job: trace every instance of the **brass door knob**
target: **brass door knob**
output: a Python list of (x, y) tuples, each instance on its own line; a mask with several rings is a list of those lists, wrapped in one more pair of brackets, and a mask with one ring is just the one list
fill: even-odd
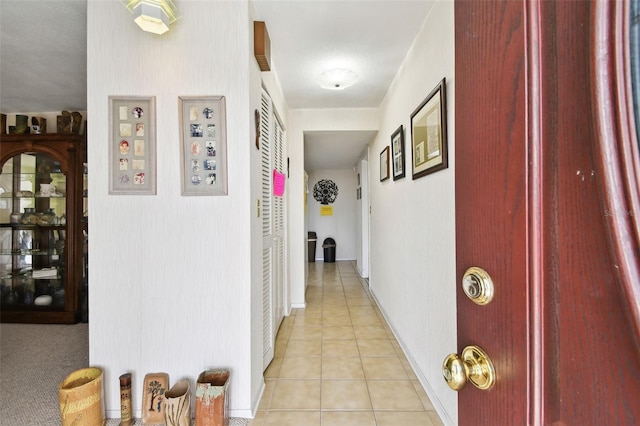
[(496, 377), (495, 370), (492, 362), (488, 355), (480, 348), (474, 345), (465, 347), (460, 357), (454, 353), (447, 356), (444, 361), (443, 366), (443, 376), (445, 380), (450, 388), (457, 391), (463, 388), (466, 384), (468, 380), (479, 389), (484, 390), (490, 389), (495, 383)]

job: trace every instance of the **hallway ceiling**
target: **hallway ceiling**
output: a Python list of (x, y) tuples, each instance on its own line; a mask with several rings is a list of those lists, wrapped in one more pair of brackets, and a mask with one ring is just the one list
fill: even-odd
[[(254, 0), (255, 19), (266, 22), (271, 41), (271, 58), (290, 109), (349, 108), (375, 108), (379, 106), (432, 5), (434, 0)], [(0, 0), (0, 111), (4, 113), (28, 112), (83, 111), (87, 109), (86, 64), (86, 42), (87, 0), (62, 0), (50, 1)], [(357, 132), (317, 132), (305, 142), (310, 151), (322, 153), (322, 163), (317, 165), (312, 163), (308, 167), (341, 168), (338, 163), (355, 164), (364, 147), (371, 139)], [(327, 90), (319, 87), (315, 79), (322, 72), (334, 67), (347, 67), (360, 76), (355, 85), (342, 90)], [(179, 10), (182, 0), (175, 0)], [(331, 166), (332, 157), (336, 163)]]

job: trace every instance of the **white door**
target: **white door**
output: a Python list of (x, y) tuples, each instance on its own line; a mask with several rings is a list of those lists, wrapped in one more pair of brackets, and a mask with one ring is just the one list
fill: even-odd
[(273, 175), (274, 169), (284, 174), (283, 146), (284, 142), (284, 130), (277, 118), (270, 98), (267, 92), (262, 89), (260, 127), (260, 143), (262, 166), (262, 202), (263, 236), (263, 366), (265, 370), (273, 358), (274, 354), (275, 335), (284, 316), (285, 260), (284, 256), (285, 214), (285, 198), (273, 196)]
[[(274, 316), (274, 327), (277, 332), (284, 317), (284, 300), (285, 280), (285, 225), (286, 221), (285, 214), (285, 195), (273, 197), (273, 240), (274, 286), (275, 300), (273, 312)], [(274, 137), (272, 155), (274, 164), (273, 165), (274, 169), (283, 174), (286, 172), (283, 152), (284, 136), (284, 131), (274, 111), (273, 119)]]

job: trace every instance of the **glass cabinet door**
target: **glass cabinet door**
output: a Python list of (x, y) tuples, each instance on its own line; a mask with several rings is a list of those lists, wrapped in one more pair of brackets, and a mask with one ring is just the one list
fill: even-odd
[(3, 310), (17, 309), (22, 310), (37, 309), (63, 310), (65, 303), (65, 282), (66, 198), (66, 175), (61, 171), (59, 162), (47, 155), (39, 153), (24, 153), (12, 157), (2, 165), (0, 177), (0, 300)]

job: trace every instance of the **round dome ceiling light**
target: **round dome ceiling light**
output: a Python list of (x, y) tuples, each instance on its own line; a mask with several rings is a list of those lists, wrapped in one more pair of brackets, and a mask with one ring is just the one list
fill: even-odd
[(342, 90), (355, 84), (358, 78), (358, 74), (351, 70), (343, 68), (336, 68), (323, 72), (318, 76), (317, 81), (322, 88), (330, 90)]

